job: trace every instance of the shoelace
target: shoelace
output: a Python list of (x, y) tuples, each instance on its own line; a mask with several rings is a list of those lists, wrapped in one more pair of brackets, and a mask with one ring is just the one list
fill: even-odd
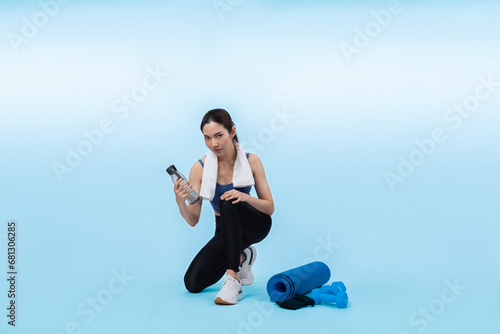
[[(235, 287), (237, 287), (237, 283), (236, 282), (238, 281), (234, 280), (236, 281), (230, 280), (230, 279), (226, 277), (224, 281), (221, 283), (219, 283), (219, 287), (222, 288), (226, 285), (230, 285), (231, 284)], [(232, 282), (229, 282), (230, 281)]]
[(228, 281), (230, 281), (230, 282), (226, 284), (231, 285), (231, 287), (238, 288), (239, 282), (236, 280), (231, 279), (231, 281), (230, 279), (226, 279), (226, 283)]

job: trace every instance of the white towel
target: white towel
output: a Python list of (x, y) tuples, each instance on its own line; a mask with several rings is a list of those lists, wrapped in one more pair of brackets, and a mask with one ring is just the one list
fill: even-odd
[[(200, 194), (200, 196), (209, 200), (212, 201), (215, 194), (215, 190), (217, 181), (218, 167), (218, 157), (213, 151), (209, 151), (206, 156), (203, 173)], [(237, 155), (233, 170), (233, 178), (232, 182), (234, 188), (241, 187), (252, 186), (255, 184), (250, 165), (246, 156), (246, 153), (238, 142), (235, 142), (235, 146), (237, 153)]]

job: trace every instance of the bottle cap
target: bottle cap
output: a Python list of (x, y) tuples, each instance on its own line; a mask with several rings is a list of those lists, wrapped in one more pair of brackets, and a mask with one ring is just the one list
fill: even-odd
[(175, 173), (177, 170), (175, 166), (173, 165), (169, 166), (166, 170), (166, 172), (170, 175), (176, 174)]

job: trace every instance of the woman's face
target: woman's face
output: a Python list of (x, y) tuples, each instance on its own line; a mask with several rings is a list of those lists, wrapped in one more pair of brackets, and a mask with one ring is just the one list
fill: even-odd
[(215, 122), (210, 122), (205, 124), (203, 128), (203, 134), (205, 139), (205, 143), (208, 148), (214, 152), (218, 156), (222, 155), (229, 151), (229, 150), (233, 144), (232, 139), (235, 134), (235, 126), (232, 127), (231, 135), (221, 124)]

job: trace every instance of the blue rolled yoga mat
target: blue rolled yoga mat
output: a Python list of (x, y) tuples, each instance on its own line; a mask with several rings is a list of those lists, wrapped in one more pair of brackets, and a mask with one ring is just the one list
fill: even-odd
[(267, 291), (270, 297), (273, 302), (286, 300), (292, 298), (297, 293), (304, 294), (327, 283), (329, 281), (331, 274), (330, 270), (326, 264), (322, 262), (316, 261), (275, 275), (270, 278), (267, 284)]

